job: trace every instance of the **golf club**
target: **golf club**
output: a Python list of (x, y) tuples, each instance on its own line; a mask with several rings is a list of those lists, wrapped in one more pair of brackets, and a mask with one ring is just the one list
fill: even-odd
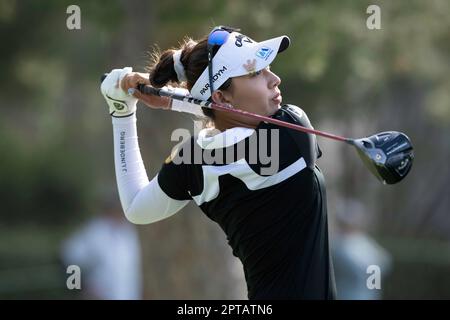
[[(301, 126), (276, 119), (244, 111), (239, 109), (235, 109), (230, 105), (224, 105), (202, 100), (179, 94), (169, 88), (156, 88), (146, 85), (141, 84), (136, 88), (143, 94), (167, 97), (207, 108), (240, 114), (251, 118), (285, 127), (299, 131), (313, 134), (335, 140), (345, 142), (355, 147), (360, 157), (371, 172), (384, 184), (395, 184), (402, 180), (409, 172), (412, 166), (414, 156), (412, 143), (406, 135), (400, 132), (394, 131), (389, 131), (375, 134), (371, 136), (358, 139), (352, 139)], [(107, 74), (104, 74), (101, 78), (101, 83), (106, 78)]]

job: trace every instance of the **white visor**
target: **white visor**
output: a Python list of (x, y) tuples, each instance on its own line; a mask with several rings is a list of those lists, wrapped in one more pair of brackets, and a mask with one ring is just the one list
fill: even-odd
[[(289, 37), (285, 36), (276, 37), (262, 42), (257, 42), (244, 35), (237, 32), (232, 32), (225, 43), (219, 49), (212, 60), (213, 70), (213, 84), (214, 90), (219, 89), (222, 84), (230, 78), (254, 73), (263, 69), (271, 64), (277, 54), (288, 48), (290, 41)], [(196, 82), (190, 92), (192, 97), (203, 100), (209, 99), (211, 95), (209, 81), (209, 77), (208, 66), (206, 68)]]

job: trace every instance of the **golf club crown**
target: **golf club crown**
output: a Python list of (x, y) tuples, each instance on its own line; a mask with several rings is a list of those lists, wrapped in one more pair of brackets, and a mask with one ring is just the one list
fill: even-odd
[(413, 147), (409, 138), (403, 133), (395, 131), (389, 131), (380, 133), (364, 138), (354, 140), (354, 143), (363, 161), (373, 174), (379, 178), (383, 183), (394, 184), (402, 180), (410, 171), (414, 158)]

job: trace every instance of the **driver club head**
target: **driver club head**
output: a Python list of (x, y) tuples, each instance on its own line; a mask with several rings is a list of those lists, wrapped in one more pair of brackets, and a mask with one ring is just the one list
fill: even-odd
[(413, 147), (409, 138), (404, 133), (393, 131), (389, 131), (375, 134), (369, 137), (358, 139), (353, 139), (348, 142), (355, 146), (360, 156), (365, 164), (373, 174), (385, 184), (394, 184), (402, 180), (410, 171), (414, 158)]

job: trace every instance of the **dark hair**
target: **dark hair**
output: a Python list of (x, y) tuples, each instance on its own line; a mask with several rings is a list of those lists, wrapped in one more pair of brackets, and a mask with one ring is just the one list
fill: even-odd
[[(158, 49), (155, 49), (152, 54), (152, 62), (148, 70), (150, 74), (150, 82), (152, 86), (160, 88), (170, 83), (178, 86), (182, 83), (178, 80), (174, 67), (174, 63), (173, 56), (176, 50), (182, 49), (180, 60), (185, 70), (187, 80), (184, 86), (190, 91), (199, 77), (208, 66), (207, 41), (207, 37), (204, 37), (197, 42), (189, 38), (185, 38), (178, 48), (171, 48), (161, 53)], [(204, 114), (212, 120), (215, 118), (214, 110), (206, 108), (202, 108)], [(227, 90), (231, 85), (231, 77), (218, 89), (223, 90)], [(215, 55), (219, 48), (217, 45), (213, 50), (213, 55)]]

